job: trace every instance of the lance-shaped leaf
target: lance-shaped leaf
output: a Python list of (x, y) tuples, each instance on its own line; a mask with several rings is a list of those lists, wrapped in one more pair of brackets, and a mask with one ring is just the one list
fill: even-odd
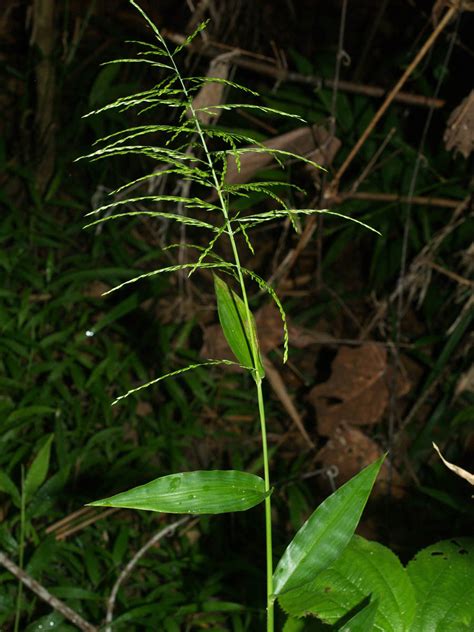
[(263, 378), (265, 373), (260, 356), (255, 322), (252, 314), (250, 314), (250, 323), (244, 303), (240, 297), (228, 287), (222, 279), (214, 275), (214, 281), (219, 319), (226, 339), (235, 356), (242, 366), (254, 368), (259, 378)]
[(288, 546), (278, 564), (274, 574), (274, 592), (277, 596), (304, 585), (314, 579), (316, 575), (332, 563), (341, 555), (354, 533), (384, 458), (381, 457), (337, 490), (318, 507), (300, 529)]
[(39, 451), (32, 463), (26, 475), (24, 486), (24, 492), (26, 501), (30, 500), (36, 491), (44, 482), (46, 478), (49, 466), (51, 446), (54, 435), (50, 435)]
[(224, 471), (215, 470), (213, 471), (196, 471), (179, 473), (165, 476), (112, 497), (89, 503), (93, 506), (117, 507), (162, 512), (182, 514), (215, 514), (247, 510), (263, 501), (267, 495), (263, 479), (255, 475), (245, 472), (232, 470)]

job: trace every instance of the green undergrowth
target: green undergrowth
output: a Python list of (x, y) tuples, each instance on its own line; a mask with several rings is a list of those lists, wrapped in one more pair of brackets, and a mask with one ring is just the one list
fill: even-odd
[[(2, 179), (0, 233), (0, 546), (16, 563), (24, 547), (24, 569), (92, 623), (101, 621), (112, 585), (132, 554), (163, 525), (156, 516), (124, 511), (101, 519), (60, 542), (45, 529), (87, 503), (180, 469), (233, 468), (257, 473), (262, 465), (258, 445), (247, 439), (257, 427), (249, 376), (212, 369), (187, 373), (110, 407), (116, 397), (161, 375), (201, 360), (203, 302), (194, 293), (194, 309), (171, 308), (172, 318), (162, 320), (163, 306), (169, 308), (179, 288), (168, 278), (158, 276), (104, 298), (102, 292), (131, 278), (131, 268), (145, 270), (175, 262), (173, 251), (156, 254), (152, 226), (137, 219), (83, 231), (82, 210), (90, 205), (90, 193), (98, 190), (99, 203), (105, 203), (102, 182), (118, 187), (122, 182), (115, 164), (71, 165), (87, 141), (127, 125), (127, 114), (105, 113), (102, 118), (81, 120), (80, 115), (151, 81), (146, 71), (136, 76), (124, 65), (106, 66), (97, 72), (95, 63), (88, 66), (80, 100), (76, 98), (76, 86), (63, 77), (64, 102), (61, 113), (62, 151), (50, 188), (43, 197), (35, 190), (33, 166), (24, 164), (13, 143), (7, 143), (1, 163), (15, 187), (11, 189)], [(473, 315), (466, 308), (469, 289), (433, 271), (420, 304), (414, 302), (403, 328), (403, 341), (411, 345), (407, 353), (421, 368), (421, 377), (408, 397), (411, 406), (429, 390), (425, 405), (406, 430), (408, 461), (419, 482), (404, 502), (404, 519), (389, 539), (405, 565), (419, 548), (443, 537), (467, 533), (474, 518), (465, 488), (438, 463), (429, 459), (432, 439), (447, 441), (450, 461), (463, 456), (474, 425), (474, 398), (471, 391), (456, 392), (461, 377), (469, 369), (468, 334)], [(258, 507), (236, 517), (203, 518), (188, 532), (166, 540), (143, 558), (118, 595), (114, 629), (214, 630), (253, 631), (263, 626), (264, 556), (257, 541), (264, 526)], [(373, 293), (385, 298), (394, 289), (400, 269), (404, 215), (399, 204), (346, 200), (341, 211), (373, 226), (383, 234), (376, 240), (355, 226), (337, 221), (325, 222), (322, 265), (325, 283), (366, 319), (373, 308)], [(302, 475), (315, 469), (313, 456), (300, 446), (292, 450), (272, 439), (270, 449), (274, 462), (275, 549), (278, 554), (324, 495), (313, 478), (305, 480)], [(363, 191), (407, 194), (418, 139), (398, 106), (393, 107), (355, 163), (362, 168), (394, 125), (397, 129), (387, 149), (391, 159), (365, 181)], [(75, 629), (25, 588), (18, 606), (18, 581), (3, 567), (0, 571), (0, 629), (12, 630), (17, 612), (21, 613), (20, 628), (32, 632), (46, 628), (64, 631)], [(467, 165), (459, 158), (455, 161), (433, 142), (425, 148), (426, 159), (418, 179), (415, 194), (463, 200), (467, 192)], [(263, 90), (264, 105), (303, 115), (310, 123), (324, 123), (329, 112), (331, 93), (324, 88), (316, 93), (285, 83), (276, 90)], [(291, 320), (317, 330), (322, 320), (339, 321), (347, 339), (357, 333), (333, 294), (322, 288), (316, 300), (287, 296), (284, 305)], [(376, 104), (364, 96), (339, 95), (338, 132), (344, 144), (335, 161), (339, 165), (375, 111)], [(453, 210), (419, 205), (412, 210), (408, 242), (408, 261), (412, 260), (446, 224)], [(463, 256), (470, 244), (472, 221), (466, 214), (438, 250), (434, 261), (449, 271), (466, 275)], [(289, 387), (299, 402), (316, 379), (314, 365), (327, 374), (330, 355), (289, 348), (307, 383)], [(269, 424), (273, 437), (288, 431), (288, 419), (269, 390)], [(228, 113), (221, 123), (261, 142), (267, 135), (234, 113)], [(39, 454), (44, 454), (52, 441), (46, 471), (30, 475), (30, 493), (22, 500), (21, 487)], [(284, 177), (311, 192), (313, 185), (301, 171), (292, 167)], [(262, 203), (259, 192), (249, 191), (241, 209)], [(299, 263), (296, 273), (314, 273), (314, 258)], [(268, 120), (281, 134), (293, 127), (269, 115)], [(140, 176), (140, 160), (129, 166), (128, 180)], [(271, 270), (267, 260), (259, 262), (258, 273), (266, 279)], [(396, 328), (396, 308), (390, 306), (387, 325)], [(357, 263), (357, 279), (348, 274), (348, 261)], [(271, 167), (263, 174), (269, 181), (281, 177)], [(376, 434), (383, 447), (388, 443), (383, 427)], [(299, 192), (291, 192), (287, 201), (299, 200)], [(308, 59), (300, 72), (313, 70)], [(280, 234), (275, 228), (270, 234), (275, 243)], [(212, 281), (207, 282), (205, 293), (212, 294)], [(315, 433), (311, 417), (307, 429)], [(284, 185), (274, 191), (287, 194)]]

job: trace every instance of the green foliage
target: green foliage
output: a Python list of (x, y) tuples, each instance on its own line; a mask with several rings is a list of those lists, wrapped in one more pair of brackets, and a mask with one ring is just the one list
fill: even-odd
[[(230, 272), (230, 265), (216, 259), (228, 228), (216, 221), (219, 212), (200, 150), (194, 145), (196, 161), (183, 155), (194, 122), (174, 119), (174, 126), (148, 124), (148, 112), (139, 115), (145, 125), (133, 127), (134, 91), (152, 100), (159, 92), (144, 92), (157, 82), (148, 71), (162, 73), (160, 48), (147, 43), (142, 50), (155, 53), (144, 63), (118, 63), (96, 68), (105, 48), (94, 46), (95, 33), (105, 34), (106, 54), (123, 57), (124, 20), (104, 20), (94, 10), (92, 31), (82, 42), (87, 17), (64, 66), (57, 64), (57, 167), (45, 196), (37, 192), (27, 124), (35, 108), (31, 90), (34, 58), (24, 45), (21, 55), (7, 55), (4, 99), (16, 85), (14, 108), (5, 107), (6, 136), (0, 139), (0, 413), (0, 547), (17, 562), (23, 541), (25, 570), (93, 622), (101, 622), (114, 580), (133, 554), (156, 530), (156, 514), (123, 511), (98, 519), (61, 541), (45, 530), (89, 501), (177, 470), (215, 467), (260, 472), (263, 461), (247, 431), (254, 431), (255, 406), (250, 376), (218, 372), (199, 358), (200, 329), (190, 311), (172, 322), (162, 322), (160, 306), (178, 295), (172, 279), (158, 274), (157, 265), (173, 269), (175, 252), (156, 248), (162, 237), (180, 240), (174, 227), (185, 228), (209, 269)], [(402, 323), (403, 350), (420, 365), (423, 375), (407, 399), (411, 405), (426, 402), (404, 431), (410, 465), (422, 484), (409, 492), (390, 542), (406, 550), (469, 528), (473, 514), (464, 489), (428, 456), (432, 438), (447, 443), (450, 456), (456, 463), (474, 427), (472, 392), (456, 390), (469, 365), (469, 289), (426, 267), (419, 270), (423, 292), (414, 294), (408, 316), (418, 324)], [(115, 623), (116, 630), (199, 629), (250, 631), (263, 628), (260, 521), (251, 514), (200, 521), (197, 537), (178, 534), (145, 556), (118, 595)], [(317, 330), (319, 319), (337, 323), (348, 338), (354, 335), (341, 313), (342, 304), (369, 318), (369, 306), (390, 296), (399, 275), (405, 212), (402, 204), (348, 199), (342, 212), (382, 232), (378, 239), (333, 215), (321, 230), (323, 279), (332, 292), (319, 291), (315, 301), (285, 295), (284, 305), (293, 321)], [(273, 241), (281, 234), (275, 222), (305, 218), (303, 190), (312, 193), (314, 186), (293, 163), (292, 155), (273, 153), (286, 170), (266, 169), (255, 182), (220, 186), (232, 209), (231, 226), (240, 240), (249, 232), (258, 255), (263, 231)], [(275, 546), (281, 549), (289, 527), (296, 531), (319, 499), (317, 486), (304, 475), (313, 468), (312, 456), (281, 447), (276, 441), (269, 448), (276, 491), (272, 496)], [(405, 194), (415, 158), (413, 112), (393, 106), (353, 165), (363, 169), (393, 126), (397, 129), (380, 160), (358, 191)], [(453, 161), (431, 135), (414, 194), (463, 199), (469, 177), (467, 161)], [(284, 110), (321, 125), (331, 116), (331, 91), (284, 82), (268, 88), (262, 103), (275, 110)], [(268, 136), (230, 109), (215, 126), (202, 130), (223, 177), (225, 156), (244, 161), (244, 146), (263, 142)], [(364, 96), (338, 94), (336, 134), (344, 141), (333, 166), (342, 160), (375, 111), (376, 102)], [(413, 207), (408, 233), (409, 263), (449, 224), (452, 210), (427, 206)], [(472, 220), (465, 212), (430, 260), (452, 273), (465, 274), (460, 264), (472, 240)], [(58, 613), (46, 614), (48, 606), (25, 590), (20, 605), (20, 630), (72, 629)], [(4, 569), (0, 575), (0, 628), (11, 629), (17, 607), (18, 581)], [(22, 482), (53, 432), (46, 476), (29, 477), (34, 490), (25, 507), (23, 536), (20, 515)], [(102, 137), (111, 150), (78, 167), (71, 163), (91, 136)], [(333, 78), (333, 55), (318, 54), (317, 65), (294, 53), (300, 71)], [(172, 193), (177, 183), (186, 182), (192, 171), (194, 200), (177, 195), (159, 199), (146, 191), (160, 181)], [(273, 435), (287, 436), (287, 419), (271, 396), (267, 401)], [(279, 116), (268, 110), (264, 117), (280, 134), (298, 124), (298, 119)], [(430, 574), (424, 565), (414, 583), (426, 613)], [(313, 617), (291, 620), (294, 631), (331, 629)], [(320, 348), (311, 347), (305, 352), (292, 349), (292, 360), (298, 370), (300, 358), (321, 364)], [(59, 8), (66, 54), (69, 19), (76, 19), (67, 2)], [(123, 152), (124, 146), (138, 147), (147, 132), (153, 137), (149, 154)], [(91, 204), (100, 213), (90, 216), (91, 228), (81, 233), (80, 211)], [(453, 612), (439, 616), (462, 631), (470, 620), (456, 621), (457, 602), (452, 598)], [(238, 83), (227, 82), (233, 103), (258, 96), (248, 89), (237, 99)], [(149, 116), (168, 124), (169, 116), (156, 98)], [(272, 291), (257, 274), (241, 269), (257, 290)], [(173, 115), (179, 115), (177, 92), (164, 80)], [(185, 78), (193, 94), (211, 77)], [(115, 291), (102, 299), (99, 294), (125, 282), (132, 292)], [(101, 116), (79, 119), (84, 110), (104, 108)], [(304, 264), (312, 263), (316, 243), (309, 241)], [(396, 311), (390, 308), (383, 330), (396, 324)], [(442, 547), (456, 569), (459, 560), (446, 543)], [(16, 112), (21, 125), (10, 134), (7, 126)], [(445, 604), (446, 587), (435, 594), (435, 604)], [(161, 140), (178, 153), (160, 154)], [(298, 398), (305, 393), (291, 382), (288, 389)], [(269, 266), (260, 260), (258, 272), (267, 278)], [(363, 273), (357, 267), (357, 252), (364, 252)], [(468, 575), (457, 596), (468, 594)], [(305, 369), (302, 376), (308, 385), (315, 376)], [(124, 193), (137, 201), (117, 204)], [(110, 198), (104, 199), (104, 182), (111, 185)], [(202, 226), (208, 247), (197, 235)], [(140, 285), (127, 283), (140, 274)], [(448, 118), (446, 106), (438, 119)], [(195, 261), (184, 270), (196, 271)], [(425, 95), (432, 95), (427, 79)], [(186, 213), (175, 213), (181, 203)]]
[[(331, 565), (300, 590), (283, 595), (279, 600), (283, 608), (294, 617), (311, 614), (338, 630), (365, 629), (352, 627), (352, 620), (360, 618), (362, 622), (374, 617), (374, 627), (385, 632), (395, 631), (420, 632), (429, 629), (470, 630), (474, 621), (474, 607), (467, 588), (473, 581), (473, 569), (474, 541), (468, 538), (440, 542), (419, 552), (405, 569), (393, 552), (380, 544), (355, 536), (342, 555)], [(369, 605), (364, 605), (368, 599), (372, 599)]]
[[(234, 275), (239, 285), (240, 297), (220, 277), (213, 275), (219, 318), (224, 335), (239, 364), (252, 374), (256, 385), (261, 430), (264, 479), (242, 472), (190, 472), (163, 477), (147, 484), (93, 504), (183, 513), (221, 513), (248, 509), (265, 499), (265, 517), (267, 572), (267, 631), (274, 631), (270, 483), (265, 410), (261, 381), (265, 375), (253, 316), (250, 309), (244, 274), (256, 279), (277, 303), (285, 324), (285, 313), (274, 291), (253, 272), (242, 267), (236, 240), (237, 233), (242, 233), (251, 252), (254, 247), (247, 232), (262, 222), (289, 215), (296, 229), (293, 215), (319, 213), (326, 211), (288, 209), (283, 202), (283, 208), (242, 218), (233, 206), (232, 196), (247, 194), (249, 186), (226, 188), (225, 179), (229, 160), (234, 160), (240, 170), (240, 157), (249, 151), (269, 153), (283, 167), (283, 159), (293, 158), (316, 167), (312, 161), (287, 151), (258, 145), (251, 149), (237, 146), (243, 137), (229, 132), (219, 135), (225, 149), (214, 150), (209, 147), (210, 135), (201, 122), (200, 114), (219, 110), (254, 109), (261, 113), (302, 120), (300, 116), (266, 106), (243, 103), (227, 103), (209, 107), (196, 107), (192, 97), (196, 82), (182, 77), (174, 57), (183, 47), (171, 52), (164, 38), (139, 6), (131, 0), (153, 30), (158, 43), (152, 46), (143, 45), (150, 57), (158, 55), (166, 60), (165, 64), (148, 59), (116, 60), (143, 62), (170, 71), (170, 76), (148, 91), (118, 100), (92, 113), (140, 107), (139, 115), (163, 105), (178, 111), (178, 125), (136, 127), (99, 139), (102, 146), (86, 157), (93, 160), (114, 156), (141, 155), (159, 163), (165, 161), (167, 174), (182, 176), (185, 164), (186, 178), (193, 185), (213, 189), (218, 205), (202, 201), (200, 197), (159, 195), (128, 198), (100, 206), (95, 213), (109, 212), (118, 206), (147, 202), (180, 204), (188, 212), (199, 210), (220, 214), (220, 228), (195, 218), (166, 211), (131, 211), (101, 217), (90, 225), (143, 213), (216, 233), (194, 264), (182, 263), (142, 274), (117, 286), (114, 290), (164, 272), (205, 269), (221, 269)], [(340, 555), (355, 529), (381, 464), (381, 459), (323, 503), (289, 546), (274, 574), (276, 595), (303, 585)], [(164, 136), (162, 145), (128, 144), (130, 140), (151, 132), (161, 132)], [(228, 239), (233, 261), (228, 262), (213, 253), (218, 240), (225, 235)], [(197, 365), (189, 365), (130, 391), (124, 397), (161, 380), (194, 369)], [(177, 138), (181, 141), (188, 136), (187, 145), (172, 146)], [(287, 351), (287, 333), (285, 325), (285, 360)], [(200, 25), (188, 42), (205, 26)], [(256, 186), (260, 193), (269, 189)]]
[(286, 595), (291, 602), (291, 594), (299, 594), (300, 589), (310, 582), (313, 577), (328, 566), (342, 554), (353, 534), (357, 525), (383, 461), (383, 457), (366, 468), (326, 499), (314, 512), (301, 528), (288, 546), (280, 560), (274, 574), (274, 593), (286, 602)]
[(103, 500), (92, 502), (91, 506), (100, 506), (119, 507), (171, 513), (208, 514), (216, 514), (239, 511), (244, 511), (262, 502), (267, 495), (263, 479), (253, 474), (237, 471), (228, 470), (224, 471), (213, 470), (178, 473), (162, 477), (146, 484)]
[(236, 358), (243, 367), (250, 368), (255, 372), (255, 379), (263, 379), (265, 373), (260, 355), (255, 322), (253, 316), (248, 323), (245, 304), (239, 296), (219, 277), (214, 274), (214, 283), (219, 319), (226, 339)]

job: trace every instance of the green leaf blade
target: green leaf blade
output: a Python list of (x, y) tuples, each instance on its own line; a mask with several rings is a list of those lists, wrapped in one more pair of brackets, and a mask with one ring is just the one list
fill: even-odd
[(54, 435), (50, 435), (39, 451), (32, 463), (27, 473), (24, 484), (24, 493), (27, 502), (32, 497), (37, 490), (44, 482), (46, 478), (49, 466), (51, 446)]
[(198, 471), (186, 472), (164, 476), (148, 483), (111, 497), (90, 503), (93, 506), (118, 507), (179, 514), (217, 514), (241, 511), (245, 511), (262, 502), (266, 496), (264, 480), (254, 474), (233, 470), (215, 470), (211, 471)]
[(214, 281), (219, 319), (226, 339), (234, 355), (242, 366), (255, 369), (257, 374), (260, 379), (264, 377), (265, 373), (260, 356), (255, 322), (252, 314), (250, 327), (248, 320), (247, 311), (244, 303), (240, 297), (228, 287), (226, 283), (214, 274)]
[(384, 457), (381, 457), (337, 490), (320, 505), (301, 528), (288, 546), (278, 564), (274, 574), (274, 592), (277, 596), (306, 584), (338, 558), (341, 554), (353, 535), (383, 461)]

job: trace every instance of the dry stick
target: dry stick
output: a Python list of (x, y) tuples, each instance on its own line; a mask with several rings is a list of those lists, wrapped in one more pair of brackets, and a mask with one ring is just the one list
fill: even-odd
[[(267, 63), (241, 57), (235, 57), (232, 62), (237, 66), (264, 75), (274, 78), (279, 81), (287, 81), (311, 86), (317, 89), (326, 88), (332, 89), (334, 85), (334, 80), (312, 75), (307, 75), (283, 69)], [(346, 92), (379, 98), (386, 95), (386, 90), (382, 87), (356, 83), (348, 81), (340, 80), (338, 84), (339, 89)], [(394, 97), (395, 101), (411, 105), (440, 108), (444, 106), (446, 101), (399, 91)], [(191, 44), (189, 48), (195, 52), (207, 57), (212, 58), (219, 54), (217, 50), (234, 50), (243, 55), (258, 57), (254, 54), (241, 50), (236, 47), (227, 46), (217, 42), (211, 42), (206, 46)], [(162, 33), (174, 43), (181, 44), (186, 40), (183, 35), (166, 30)]]
[(332, 183), (333, 190), (337, 190), (338, 184), (344, 174), (354, 158), (394, 99), (399, 93), (401, 88), (431, 47), (439, 35), (459, 8), (453, 4), (449, 9), (408, 67), (387, 97), (349, 154), (346, 159), (337, 172)]
[(107, 517), (116, 512), (122, 510), (122, 508), (108, 508), (94, 515), (88, 519), (78, 523), (72, 526), (67, 528), (63, 528), (55, 533), (56, 540), (61, 541), (72, 535), (77, 532), (83, 530), (87, 527), (96, 522)]
[(61, 530), (64, 526), (68, 525), (76, 519), (83, 516), (85, 514), (93, 513), (93, 507), (83, 507), (78, 510), (68, 515), (56, 522), (50, 525), (45, 529), (45, 533), (48, 534), (52, 533), (52, 532)]
[[(106, 625), (105, 632), (112, 632), (113, 613), (118, 590), (123, 582), (130, 573), (141, 558), (148, 550), (166, 536), (173, 534), (176, 529), (190, 520), (190, 516), (185, 516), (185, 517), (165, 527), (158, 532), (138, 550), (122, 571), (119, 576), (113, 587), (107, 604), (106, 621)], [(197, 522), (197, 518), (194, 522)]]
[[(394, 364), (391, 381), (388, 427), (388, 434), (389, 450), (393, 444), (396, 416), (396, 384), (398, 369), (400, 362), (400, 351), (399, 347), (402, 331), (402, 320), (404, 309), (404, 293), (403, 284), (407, 271), (408, 245), (411, 219), (412, 204), (410, 200), (414, 194), (424, 147), (432, 119), (434, 110), (430, 108), (424, 125), (410, 182), (408, 194), (403, 232), (400, 271), (397, 284), (400, 288), (397, 299), (394, 335), (394, 346), (392, 354), (392, 359)], [(451, 39), (444, 60), (444, 67), (447, 68), (453, 50), (455, 35)], [(444, 74), (440, 74), (435, 90), (435, 97), (439, 94)], [(457, 19), (455, 33), (458, 31), (461, 13), (459, 11)]]
[(455, 199), (424, 196), (401, 196), (397, 194), (373, 192), (349, 192), (342, 192), (336, 196), (334, 201), (338, 203), (346, 199), (357, 199), (371, 201), (394, 202), (433, 206), (456, 209), (459, 205), (460, 201)]
[(118, 511), (122, 511), (122, 508), (109, 508), (102, 511), (98, 511), (92, 507), (86, 507), (74, 512), (48, 527), (45, 531), (46, 534), (53, 534), (58, 541), (65, 539), (71, 535), (104, 518), (109, 516)]
[(465, 285), (469, 287), (474, 287), (474, 281), (463, 277), (439, 265), (432, 261), (426, 261), (426, 265), (432, 268), (442, 274), (462, 285)]
[(81, 630), (85, 632), (98, 632), (97, 628), (82, 618), (79, 614), (53, 595), (38, 582), (18, 566), (4, 553), (0, 550), (0, 563), (28, 588), (44, 601), (70, 621)]
[[(336, 133), (337, 109), (337, 101), (339, 90), (340, 74), (342, 62), (344, 55), (344, 40), (347, 10), (347, 0), (343, 0), (339, 28), (335, 70), (334, 79), (331, 102), (330, 115), (329, 138), (334, 138)], [(317, 287), (320, 291), (323, 285), (322, 265), (323, 257), (323, 239), (324, 215), (322, 214), (319, 219), (319, 224), (316, 243), (317, 261)], [(324, 207), (324, 201), (326, 189), (326, 184), (327, 172), (324, 172), (321, 182), (320, 195), (319, 201)]]

